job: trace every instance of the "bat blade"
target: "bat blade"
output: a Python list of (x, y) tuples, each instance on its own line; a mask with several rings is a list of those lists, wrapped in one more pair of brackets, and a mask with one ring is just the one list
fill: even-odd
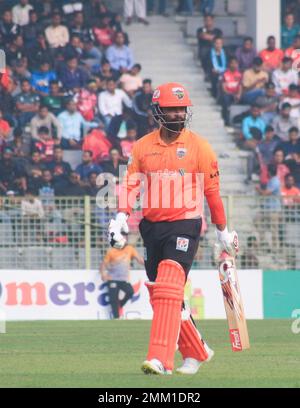
[(238, 279), (236, 266), (234, 257), (229, 256), (226, 252), (223, 252), (220, 257), (218, 265), (218, 268), (226, 314), (228, 322), (230, 339), (232, 351), (242, 351), (250, 348), (248, 331), (244, 311)]

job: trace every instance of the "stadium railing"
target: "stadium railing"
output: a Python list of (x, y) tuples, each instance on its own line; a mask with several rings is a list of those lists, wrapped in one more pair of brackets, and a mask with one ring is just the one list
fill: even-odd
[[(97, 269), (109, 247), (107, 241), (107, 228), (109, 220), (116, 214), (116, 203), (100, 203), (95, 197), (39, 197), (43, 211), (39, 213), (24, 209), (24, 198), (8, 197), (0, 197), (0, 269)], [(234, 228), (238, 231), (240, 243), (240, 251), (237, 262), (240, 268), (253, 269), (257, 268), (272, 269), (300, 269), (300, 197), (279, 197), (237, 196), (223, 196), (229, 228)], [(209, 219), (209, 211), (205, 207), (207, 229), (203, 235), (192, 268), (215, 269), (213, 258), (214, 228)], [(128, 242), (136, 247), (140, 254), (143, 255), (143, 244), (137, 227), (142, 216), (141, 210), (137, 208), (129, 219), (129, 231)], [(252, 212), (245, 214), (244, 205), (247, 201)], [(139, 267), (136, 263), (131, 267)]]

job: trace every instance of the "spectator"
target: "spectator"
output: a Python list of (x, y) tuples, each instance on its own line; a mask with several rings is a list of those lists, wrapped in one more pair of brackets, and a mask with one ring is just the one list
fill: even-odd
[(227, 64), (227, 60), (225, 51), (223, 47), (223, 39), (218, 37), (214, 41), (214, 45), (212, 49), (210, 54), (211, 62), (211, 71), (212, 93), (214, 97), (217, 97), (219, 89), (219, 85), (223, 75), (226, 69)]
[(123, 176), (126, 169), (126, 161), (122, 161), (119, 151), (115, 148), (111, 148), (110, 151), (110, 160), (102, 162), (102, 168), (104, 173), (110, 173), (116, 178), (116, 182), (119, 183), (121, 180)]
[(300, 189), (295, 186), (295, 179), (293, 175), (288, 173), (285, 177), (285, 182), (284, 186), (281, 190), (281, 194), (284, 198), (283, 203), (285, 207), (290, 208), (297, 204), (299, 205), (300, 201)]
[(20, 60), (25, 57), (26, 53), (24, 47), (24, 43), (22, 35), (18, 34), (17, 36), (11, 37), (11, 39), (8, 44), (5, 51), (6, 57), (6, 63), (11, 66), (17, 62), (19, 60)]
[(28, 79), (30, 82), (32, 74), (28, 71), (27, 66), (25, 59), (26, 58), (21, 58), (23, 59), (14, 60), (11, 65), (11, 66), (13, 73), (12, 79), (14, 83), (14, 90), (10, 93), (15, 96), (21, 91), (21, 83), (23, 79)]
[(281, 38), (282, 48), (285, 49), (289, 48), (292, 44), (295, 36), (299, 34), (300, 28), (298, 24), (295, 24), (295, 19), (293, 14), (288, 12), (285, 16), (284, 21), (284, 25), (282, 26), (281, 33)]
[(103, 59), (98, 76), (102, 81), (105, 80), (109, 80), (107, 79), (113, 78), (116, 80), (117, 80), (119, 76), (116, 72), (112, 70), (110, 63), (105, 59)]
[(12, 9), (12, 16), (14, 24), (15, 24), (21, 27), (26, 26), (30, 21), (29, 16), (30, 10), (34, 9), (33, 8), (32, 5), (30, 5), (28, 0), (20, 0), (18, 4), (15, 5)]
[(59, 183), (60, 185), (65, 184), (71, 172), (71, 168), (70, 164), (64, 161), (63, 160), (63, 151), (61, 147), (56, 146), (54, 149), (54, 154), (53, 159), (54, 160), (49, 163), (47, 163), (46, 169), (48, 169), (51, 173), (52, 174), (54, 183)]
[(244, 142), (244, 146), (249, 152), (247, 158), (247, 177), (245, 180), (245, 184), (250, 184), (253, 178), (253, 174), (259, 174), (261, 167), (260, 154), (259, 156), (258, 148), (262, 142), (263, 136), (262, 132), (256, 128), (251, 128), (250, 132), (251, 136), (251, 139), (249, 139)]
[(45, 169), (42, 172), (42, 177), (37, 182), (33, 184), (33, 188), (37, 189), (38, 191), (38, 195), (43, 198), (51, 196), (53, 197), (55, 194), (55, 185), (53, 181), (53, 177), (51, 172), (49, 170)]
[(289, 91), (287, 96), (282, 100), (282, 104), (287, 103), (291, 104), (291, 108), (290, 117), (296, 119), (298, 124), (299, 124), (300, 120), (300, 100), (298, 90), (298, 88), (296, 84), (291, 84), (289, 87)]
[(88, 74), (82, 69), (78, 67), (78, 61), (77, 57), (70, 56), (67, 61), (66, 65), (63, 68), (59, 75), (59, 78), (62, 83), (65, 90), (69, 91), (76, 92), (87, 84), (88, 78)]
[(258, 269), (259, 267), (259, 260), (257, 255), (259, 247), (256, 236), (251, 236), (247, 238), (247, 243), (246, 248), (241, 256), (241, 268), (246, 269)]
[(96, 163), (109, 159), (109, 150), (111, 149), (112, 145), (106, 136), (103, 130), (99, 128), (92, 130), (89, 134), (84, 137), (82, 148), (83, 151), (87, 150), (92, 152), (93, 157), (92, 158), (93, 162)]
[(32, 70), (37, 70), (39, 69), (42, 62), (48, 60), (50, 52), (49, 47), (47, 43), (46, 38), (44, 33), (38, 33), (37, 35), (35, 44), (33, 46), (26, 50), (26, 55), (29, 61), (29, 65)]
[(247, 147), (251, 149), (255, 148), (257, 144), (257, 142), (253, 137), (254, 133), (253, 135), (252, 129), (257, 129), (262, 133), (260, 134), (264, 134), (266, 126), (266, 125), (262, 118), (261, 117), (261, 113), (260, 109), (257, 105), (253, 105), (251, 108), (250, 115), (246, 117), (243, 121), (242, 126), (242, 132), (245, 143), (244, 142), (245, 147)]
[(96, 73), (98, 72), (101, 64), (102, 56), (102, 52), (95, 46), (94, 45), (93, 40), (89, 38), (86, 38), (83, 42), (83, 51), (81, 55), (81, 59), (80, 60), (83, 65), (89, 72)]
[(20, 27), (16, 24), (13, 22), (12, 11), (8, 9), (4, 11), (0, 21), (0, 35), (2, 36), (4, 44), (10, 42), (12, 38), (13, 38), (19, 34), (20, 34)]
[(65, 60), (67, 60), (73, 57), (73, 58), (77, 58), (79, 61), (81, 57), (83, 52), (83, 43), (81, 40), (79, 35), (75, 34), (73, 34), (70, 38), (70, 42), (68, 43), (64, 49), (64, 56)]
[(285, 96), (288, 92), (289, 86), (292, 84), (297, 84), (298, 80), (298, 76), (297, 71), (293, 70), (292, 67), (292, 61), (289, 57), (284, 57), (282, 62), (282, 66), (281, 68), (274, 71), (272, 77), (272, 81), (273, 81), (275, 85), (276, 93), (280, 94), (285, 94)]
[(267, 48), (263, 50), (259, 53), (259, 55), (262, 60), (264, 65), (264, 69), (268, 72), (271, 72), (279, 68), (284, 57), (284, 53), (281, 49), (277, 48), (276, 47), (276, 40), (274, 36), (269, 36), (267, 40)]
[(89, 122), (85, 121), (81, 114), (77, 110), (76, 102), (73, 100), (69, 100), (66, 104), (66, 109), (58, 115), (58, 119), (61, 125), (62, 129), (62, 133), (61, 146), (65, 149), (72, 149), (70, 148), (80, 149), (81, 142), (83, 133), (86, 127), (92, 128), (98, 126), (98, 124), (94, 122)]
[(97, 175), (101, 173), (102, 172), (102, 168), (100, 165), (93, 163), (93, 153), (90, 151), (85, 150), (82, 154), (82, 163), (76, 167), (76, 173), (80, 176), (80, 180), (85, 183), (86, 186), (88, 181), (88, 180), (91, 173), (96, 173)]
[(285, 103), (281, 105), (280, 114), (275, 117), (271, 123), (274, 129), (276, 134), (280, 137), (282, 141), (287, 141), (288, 139), (288, 132), (291, 127), (297, 127), (297, 121), (295, 118), (291, 118), (290, 116), (291, 110), (291, 106), (289, 103)]
[(142, 87), (143, 83), (142, 84), (142, 79), (139, 74), (140, 74), (142, 68), (140, 64), (135, 64), (132, 68), (128, 73), (123, 73), (120, 78), (119, 81), (121, 85), (121, 88), (131, 97), (133, 97), (136, 92)]
[(280, 101), (280, 96), (276, 94), (275, 89), (275, 85), (271, 82), (267, 82), (265, 85), (265, 94), (257, 97), (255, 101), (255, 104), (260, 107), (261, 111), (262, 117), (266, 124), (268, 124), (276, 117), (277, 113), (278, 106)]
[(279, 246), (279, 228), (281, 205), (280, 197), (281, 193), (280, 182), (276, 174), (276, 166), (272, 164), (268, 164), (268, 170), (270, 178), (266, 187), (266, 189), (262, 189), (260, 186), (256, 186), (256, 189), (260, 195), (265, 197), (265, 200), (263, 202), (263, 209), (255, 221), (256, 226), (260, 234), (261, 242), (266, 241), (263, 239), (266, 231), (270, 231), (272, 236), (272, 241), (271, 246), (274, 251), (278, 250)]
[(82, 11), (83, 7), (83, 3), (79, 1), (73, 0), (64, 0), (63, 2), (62, 9), (64, 13), (66, 16), (73, 15), (75, 12)]
[(50, 91), (49, 85), (51, 80), (56, 80), (56, 74), (50, 67), (50, 63), (47, 61), (42, 61), (40, 65), (40, 70), (32, 73), (31, 80), (31, 84), (33, 89), (41, 96), (45, 96), (49, 94), (49, 89)]
[(17, 161), (19, 159), (23, 162), (24, 162), (24, 158), (28, 157), (28, 156), (30, 152), (30, 147), (28, 143), (26, 143), (24, 136), (23, 138), (23, 133), (22, 128), (18, 127), (16, 127), (13, 132), (13, 141), (10, 141), (7, 145), (13, 152), (14, 159)]
[(291, 58), (293, 64), (296, 63), (298, 63), (299, 65), (300, 59), (300, 52), (299, 54), (300, 46), (300, 36), (299, 34), (295, 36), (293, 43), (293, 45), (287, 49), (286, 48), (285, 55), (286, 57)]
[[(166, 10), (167, 8), (167, 0), (158, 0), (158, 13), (159, 15), (163, 15), (164, 17), (168, 17), (169, 15)], [(148, 14), (153, 14), (154, 12), (154, 0), (148, 0), (147, 3), (147, 10)]]
[(131, 126), (128, 126), (127, 130), (127, 134), (126, 138), (121, 141), (120, 144), (122, 153), (122, 157), (126, 159), (127, 161), (131, 155), (133, 147), (136, 141), (137, 135), (137, 129), (135, 125), (136, 124), (131, 124)]
[(33, 117), (37, 113), (39, 109), (40, 101), (40, 97), (32, 91), (32, 88), (30, 84), (29, 80), (25, 79), (21, 81), (21, 93), (18, 94), (15, 99), (16, 103), (16, 107), (19, 125), (22, 127), (26, 125)]
[(288, 132), (289, 136), (289, 141), (282, 142), (279, 146), (279, 147), (284, 152), (284, 156), (286, 160), (287, 159), (293, 158), (295, 154), (300, 154), (300, 146), (299, 129), (296, 127), (291, 127)]
[(66, 182), (57, 184), (55, 189), (56, 195), (63, 197), (63, 196), (68, 197), (78, 197), (83, 196), (86, 194), (85, 190), (80, 184), (80, 178), (78, 174), (74, 171), (71, 171), (69, 177)]
[(39, 33), (42, 29), (40, 22), (38, 20), (38, 15), (36, 11), (32, 9), (29, 13), (29, 24), (23, 27), (22, 30), (22, 35), (24, 40), (24, 44), (25, 46), (29, 51), (30, 53), (30, 48), (34, 46), (36, 44), (36, 40)]
[(132, 68), (134, 64), (132, 52), (130, 48), (125, 44), (125, 37), (123, 32), (116, 33), (114, 44), (109, 47), (106, 52), (106, 57), (110, 64), (112, 69), (118, 73), (122, 73), (127, 72)]
[(252, 68), (248, 69), (244, 72), (242, 81), (243, 89), (242, 102), (246, 104), (252, 104), (258, 96), (264, 95), (264, 85), (268, 82), (269, 78), (267, 73), (263, 69), (263, 61), (259, 56), (253, 59), (253, 64)]
[(215, 5), (215, 1), (213, 0), (202, 0), (200, 4), (200, 11), (204, 16), (208, 14), (212, 14)]
[(146, 1), (144, 0), (124, 0), (124, 15), (126, 20), (126, 24), (128, 25), (132, 23), (132, 22), (134, 11), (138, 18), (138, 22), (148, 25), (149, 23), (146, 19)]
[(137, 124), (137, 137), (138, 139), (148, 133), (149, 125), (149, 118), (152, 117), (151, 104), (153, 92), (151, 79), (144, 79), (142, 89), (136, 93), (133, 99), (133, 104), (134, 118)]
[(272, 126), (268, 125), (265, 130), (265, 136), (263, 141), (257, 146), (257, 150), (260, 155), (260, 159), (262, 164), (266, 166), (271, 163), (274, 153), (277, 148), (281, 142), (281, 139), (275, 134), (274, 129)]
[(3, 114), (0, 108), (0, 152), (1, 152), (7, 141), (9, 135), (11, 131), (11, 128), (8, 122), (4, 119), (3, 118)]
[(48, 107), (44, 105), (40, 105), (38, 113), (33, 117), (30, 124), (31, 126), (31, 135), (33, 139), (39, 140), (38, 133), (38, 129), (42, 127), (46, 127), (48, 129), (48, 133), (51, 139), (53, 137), (57, 139), (59, 144), (62, 136), (61, 129), (61, 125), (59, 121), (53, 113), (49, 112)]
[(46, 28), (45, 32), (46, 38), (49, 44), (51, 49), (56, 49), (60, 47), (65, 47), (69, 41), (69, 33), (67, 27), (61, 24), (61, 16), (59, 13), (55, 12), (52, 16), (52, 21), (51, 25)]
[(94, 27), (93, 30), (94, 35), (98, 45), (102, 47), (108, 47), (112, 45), (115, 34), (115, 32), (111, 26), (110, 25), (111, 19), (109, 15), (110, 14), (104, 14), (100, 20), (99, 25)]
[(50, 133), (48, 128), (44, 126), (42, 126), (38, 128), (37, 133), (37, 138), (33, 141), (32, 146), (32, 150), (36, 150), (40, 152), (42, 160), (45, 162), (49, 162), (53, 160), (54, 148), (55, 145), (60, 143), (53, 139)]
[(299, 189), (300, 187), (300, 154), (296, 153), (295, 153), (291, 158), (285, 161), (285, 163), (288, 167), (292, 175), (294, 176), (296, 185)]
[(214, 18), (211, 14), (204, 16), (204, 26), (199, 28), (197, 31), (198, 47), (198, 52), (204, 71), (208, 74), (209, 68), (210, 70), (209, 63), (209, 55), (210, 51), (213, 46), (214, 42), (217, 37), (221, 38), (223, 34), (220, 29), (214, 27)]
[(236, 57), (230, 57), (228, 64), (228, 67), (223, 76), (222, 87), (221, 99), (222, 109), (223, 118), (226, 126), (229, 126), (229, 106), (234, 103), (238, 103), (241, 97), (242, 89), (241, 82), (242, 78), (242, 74), (238, 69), (238, 63)]
[(98, 175), (96, 172), (91, 172), (88, 177), (88, 184), (86, 188), (86, 191), (87, 195), (94, 197), (96, 197), (100, 189), (100, 187), (97, 183), (97, 179)]
[(87, 84), (87, 88), (83, 88), (75, 95), (74, 99), (77, 104), (77, 109), (81, 114), (86, 121), (93, 121), (95, 117), (95, 112), (97, 105), (97, 83), (95, 79), (90, 79)]
[(71, 36), (75, 35), (79, 36), (81, 41), (83, 42), (87, 39), (92, 35), (92, 31), (90, 27), (88, 27), (85, 23), (84, 15), (82, 11), (76, 11), (73, 16), (72, 21), (69, 27), (69, 32)]
[(257, 53), (254, 47), (253, 43), (253, 39), (250, 37), (246, 37), (243, 42), (242, 46), (237, 48), (236, 52), (236, 56), (238, 61), (240, 71), (245, 71), (253, 67), (253, 63), (255, 58), (257, 55)]
[(121, 116), (123, 111), (122, 104), (124, 103), (128, 108), (132, 108), (132, 101), (124, 91), (120, 89), (116, 89), (116, 84), (115, 80), (111, 78), (107, 83), (107, 90), (99, 94), (98, 103), (99, 111), (104, 121), (106, 129), (108, 127), (111, 121), (114, 116)]
[(34, 174), (33, 173), (39, 177), (43, 176), (42, 175), (42, 171), (46, 168), (46, 164), (42, 161), (42, 159), (41, 155), (39, 151), (33, 151), (30, 158), (28, 158), (24, 166), (24, 173), (26, 177), (30, 177)]
[(48, 107), (49, 110), (55, 115), (59, 114), (63, 109), (64, 102), (65, 96), (64, 92), (62, 92), (60, 88), (59, 81), (57, 80), (51, 80), (49, 84), (49, 95), (45, 96), (42, 100), (43, 105)]
[(5, 147), (2, 154), (2, 158), (0, 161), (0, 195), (6, 195), (7, 191), (9, 191), (9, 186), (18, 178), (23, 176), (24, 174), (21, 168), (14, 162), (13, 157), (13, 152), (9, 147)]
[(290, 173), (290, 171), (286, 164), (284, 162), (285, 159), (283, 150), (278, 147), (275, 151), (273, 155), (272, 163), (276, 165), (277, 173), (276, 173), (282, 187), (284, 186), (284, 179), (286, 175)]

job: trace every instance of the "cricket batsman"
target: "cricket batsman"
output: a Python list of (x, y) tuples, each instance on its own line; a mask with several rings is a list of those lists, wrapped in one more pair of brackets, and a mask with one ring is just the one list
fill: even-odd
[(207, 141), (186, 127), (191, 118), (190, 108), (192, 104), (186, 89), (180, 83), (166, 83), (157, 87), (153, 94), (152, 105), (154, 119), (160, 124), (159, 128), (144, 136), (135, 143), (120, 192), (118, 212), (115, 219), (111, 220), (108, 229), (109, 242), (113, 247), (122, 241), (122, 231), (128, 231), (127, 219), (130, 215), (137, 195), (143, 193), (143, 218), (138, 226), (144, 243), (144, 264), (149, 281), (145, 283), (148, 288), (153, 314), (147, 358), (142, 365), (142, 371), (146, 374), (172, 374), (174, 366), (174, 358), (177, 347), (182, 356), (184, 364), (175, 371), (181, 374), (195, 374), (203, 362), (208, 362), (214, 353), (204, 341), (184, 303), (184, 289), (188, 274), (199, 244), (202, 221), (204, 195), (210, 209), (212, 223), (216, 225), (216, 235), (218, 247), (234, 257), (238, 249), (236, 232), (228, 232), (223, 204), (220, 196), (219, 171), (216, 155)]

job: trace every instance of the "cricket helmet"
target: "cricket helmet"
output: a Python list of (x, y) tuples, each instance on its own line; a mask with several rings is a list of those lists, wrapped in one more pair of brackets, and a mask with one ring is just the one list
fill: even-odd
[(192, 104), (187, 91), (180, 83), (172, 82), (166, 83), (161, 85), (156, 88), (153, 94), (152, 100), (152, 104), (159, 105), (159, 107), (185, 107), (192, 106)]
[[(191, 119), (192, 114), (189, 108), (193, 105), (191, 101), (188, 93), (184, 86), (179, 83), (175, 82), (169, 82), (171, 83), (166, 83), (159, 86), (155, 89), (152, 98), (152, 108), (153, 116), (157, 123), (170, 131), (177, 132), (181, 130), (188, 124)], [(171, 121), (167, 119), (168, 114), (164, 112), (163, 108), (171, 108), (173, 107), (184, 107), (186, 112), (184, 120)]]

